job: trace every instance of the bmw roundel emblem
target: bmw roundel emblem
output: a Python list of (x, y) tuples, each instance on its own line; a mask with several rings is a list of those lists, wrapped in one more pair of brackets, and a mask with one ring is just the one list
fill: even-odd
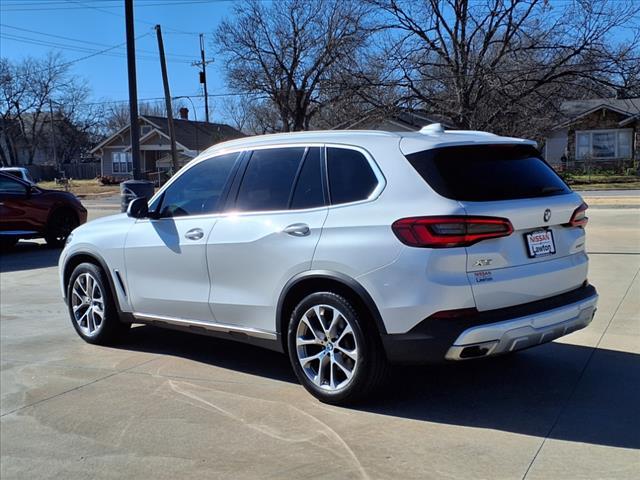
[(551, 217), (551, 210), (547, 208), (544, 212), (543, 218), (545, 222), (549, 222), (549, 221)]

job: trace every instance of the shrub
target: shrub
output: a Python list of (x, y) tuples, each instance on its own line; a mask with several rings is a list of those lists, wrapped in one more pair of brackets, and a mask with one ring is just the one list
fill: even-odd
[(99, 175), (98, 180), (102, 185), (116, 185), (120, 184), (123, 180), (122, 178), (111, 176), (100, 176)]

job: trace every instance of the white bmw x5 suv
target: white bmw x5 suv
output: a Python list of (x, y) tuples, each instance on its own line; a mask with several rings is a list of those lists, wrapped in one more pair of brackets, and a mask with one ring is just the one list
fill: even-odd
[(74, 328), (87, 343), (106, 344), (117, 341), (133, 323), (152, 324), (247, 342), (287, 353), (301, 385), (322, 401), (343, 404), (364, 396), (382, 381), (389, 363), (418, 363), (472, 359), (507, 353), (544, 343), (589, 325), (596, 310), (597, 292), (587, 281), (588, 258), (585, 252), (586, 205), (544, 162), (532, 141), (469, 131), (445, 131), (437, 124), (413, 133), (361, 131), (310, 132), (251, 137), (215, 145), (187, 165), (149, 200), (137, 198), (126, 213), (93, 221), (75, 230), (60, 258), (60, 280)]

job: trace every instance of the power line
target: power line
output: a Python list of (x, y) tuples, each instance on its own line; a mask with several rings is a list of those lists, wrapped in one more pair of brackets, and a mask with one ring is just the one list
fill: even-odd
[[(124, 15), (118, 13), (112, 12), (103, 8), (97, 7), (93, 5), (86, 4), (78, 0), (70, 0), (70, 1), (83, 7), (106, 13), (110, 15), (119, 17), (124, 19)], [(138, 18), (134, 23), (142, 23), (156, 27), (157, 22), (152, 22), (148, 21)], [(187, 34), (198, 34), (194, 32), (187, 32), (167, 27), (165, 29)], [(121, 7), (115, 7), (119, 9)]]
[[(119, 58), (124, 58), (124, 53), (122, 52), (102, 53), (106, 50), (99, 50), (73, 45), (64, 44), (17, 35), (4, 33), (0, 33), (0, 38), (17, 42), (30, 44), (49, 47), (67, 51), (72, 51), (82, 53), (101, 54), (107, 56)], [(150, 55), (138, 55), (138, 59), (153, 61), (157, 60), (157, 57)], [(189, 60), (179, 59), (170, 59), (171, 62), (175, 63), (190, 64)], [(122, 45), (107, 48), (106, 51), (118, 49), (123, 47), (123, 43)]]
[[(90, 52), (91, 53), (97, 51), (83, 46), (72, 45), (54, 42), (50, 40), (42, 39), (31, 37), (23, 36), (16, 34), (3, 32), (1, 35), (15, 37), (8, 39), (21, 40), (30, 43), (40, 42), (46, 46), (59, 47), (65, 49), (76, 49), (76, 51)], [(79, 43), (95, 45), (101, 47), (110, 47), (110, 45), (102, 43), (48, 33), (22, 28), (0, 23), (0, 27), (7, 28), (15, 30), (53, 38), (66, 40)], [(167, 56), (176, 58), (176, 61), (181, 61), (181, 63), (190, 63), (186, 60), (194, 57), (192, 55), (180, 54), (167, 54)], [(137, 53), (151, 55), (153, 59), (156, 59), (157, 52), (139, 49)]]
[[(233, 97), (254, 96), (265, 95), (261, 93), (221, 93), (217, 94), (209, 94), (208, 97), (210, 98)], [(103, 101), (79, 103), (79, 105), (86, 106), (130, 103), (129, 100), (103, 100)], [(195, 94), (193, 95), (172, 95), (170, 99), (174, 100), (187, 97), (192, 98), (204, 98), (204, 95), (200, 94)], [(165, 100), (164, 96), (159, 97), (150, 97), (138, 99), (138, 102), (149, 102)]]
[[(103, 50), (97, 51), (88, 55), (57, 65), (55, 65), (51, 68), (57, 68), (57, 69), (69, 66), (79, 62), (95, 56), (104, 54), (110, 51), (123, 46), (127, 43), (125, 42), (120, 44), (119, 44)], [(35, 74), (47, 71), (50, 69), (46, 68), (31, 73)], [(151, 34), (149, 32), (140, 36), (135, 39), (137, 40), (143, 38)]]
[[(69, 0), (68, 2), (52, 2), (24, 3), (20, 4), (16, 3), (11, 3), (7, 4), (10, 8), (3, 6), (2, 9), (8, 12), (33, 12), (48, 11), (71, 10), (94, 9), (118, 9), (122, 7), (119, 1), (118, 4), (102, 5), (99, 7)], [(218, 3), (225, 3), (233, 0), (188, 0), (159, 2), (159, 0), (155, 0), (156, 3), (145, 3), (137, 4), (136, 8), (142, 7), (196, 5), (202, 5)], [(78, 3), (78, 6), (69, 5), (69, 2)]]

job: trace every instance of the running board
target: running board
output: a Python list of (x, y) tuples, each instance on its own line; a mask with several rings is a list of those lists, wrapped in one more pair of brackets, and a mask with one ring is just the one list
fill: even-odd
[(151, 324), (155, 323), (166, 324), (190, 328), (197, 330), (204, 330), (229, 334), (244, 335), (251, 337), (270, 340), (278, 340), (276, 333), (264, 330), (251, 328), (247, 328), (226, 324), (211, 322), (206, 322), (194, 320), (190, 320), (173, 317), (152, 315), (139, 313), (132, 313), (135, 319), (143, 323), (147, 323)]

